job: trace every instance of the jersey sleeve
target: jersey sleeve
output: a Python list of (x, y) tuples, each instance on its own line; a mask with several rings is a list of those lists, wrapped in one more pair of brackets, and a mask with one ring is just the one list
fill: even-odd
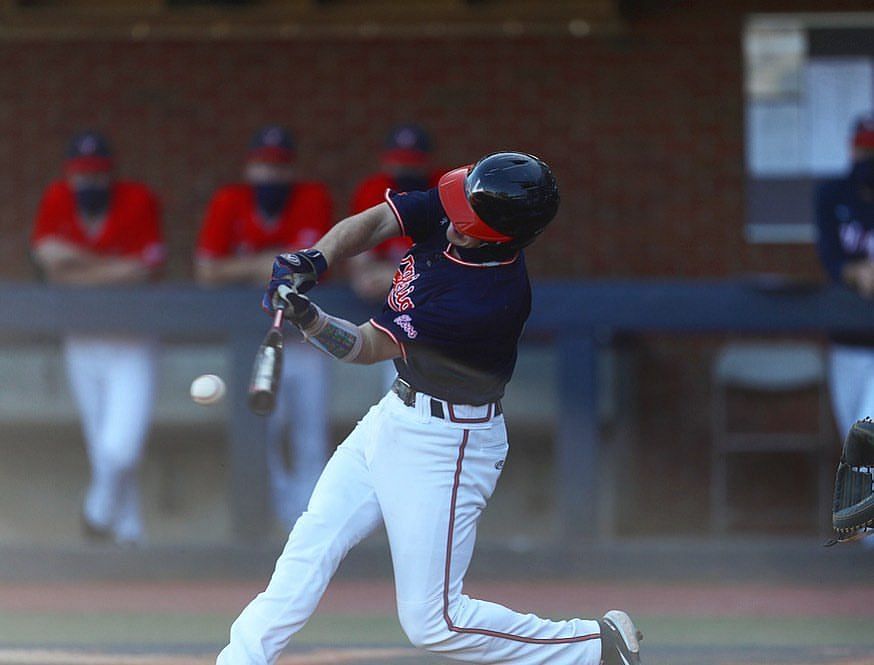
[(370, 208), (383, 202), (385, 192), (389, 185), (387, 178), (373, 177), (367, 179), (359, 184), (353, 194), (350, 209), (350, 214), (355, 214)]
[(312, 196), (313, 200), (311, 213), (308, 220), (308, 224), (318, 233), (320, 237), (329, 231), (332, 225), (333, 217), (333, 203), (329, 191), (325, 185), (318, 183), (313, 186), (313, 192)]
[(142, 236), (140, 255), (143, 261), (151, 267), (157, 267), (165, 262), (167, 254), (163, 233), (162, 210), (159, 200), (153, 192), (146, 190), (145, 194), (146, 200), (143, 210), (143, 218), (141, 222)]
[(30, 245), (33, 249), (43, 241), (50, 238), (66, 239), (67, 233), (66, 226), (69, 222), (72, 211), (66, 203), (61, 183), (54, 183), (47, 188), (42, 197), (39, 204), (33, 229), (30, 238)]
[(233, 253), (234, 235), (235, 202), (232, 190), (228, 188), (221, 188), (214, 196), (208, 206), (198, 237), (196, 245), (196, 258), (202, 259), (219, 258), (225, 258)]
[(403, 235), (409, 236), (416, 244), (438, 233), (443, 233), (443, 227), (441, 223), (445, 216), (439, 200), (438, 192), (435, 188), (424, 192), (415, 191), (404, 193), (397, 193), (390, 190), (386, 192), (385, 197), (400, 225)]
[(817, 251), (824, 268), (831, 278), (837, 282), (843, 281), (841, 275), (848, 258), (841, 246), (839, 235), (839, 223), (834, 213), (835, 205), (835, 183), (824, 183), (818, 190), (816, 195)]

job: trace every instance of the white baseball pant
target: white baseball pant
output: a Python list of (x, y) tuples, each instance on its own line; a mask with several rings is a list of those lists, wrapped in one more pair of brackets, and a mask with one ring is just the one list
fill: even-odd
[(387, 531), (394, 570), (398, 611), (402, 628), (415, 646), (468, 662), (531, 665), (598, 665), (601, 651), (599, 625), (593, 620), (548, 621), (531, 614), (520, 614), (497, 604), (469, 598), (461, 590), (474, 547), (477, 523), (501, 473), (508, 449), (503, 415), (491, 417), (490, 407), (455, 406), (452, 411), (442, 402), (445, 419), (432, 416), (429, 398), (418, 395), (416, 406), (408, 407), (391, 391), (362, 420), (332, 456), (318, 482), (307, 509), (294, 526), (268, 586), (244, 610), (231, 627), (230, 642), (217, 659), (219, 665), (273, 665), (293, 634), (302, 628), (315, 609), (337, 567), (349, 550), (383, 522)]
[(118, 542), (138, 542), (143, 536), (143, 527), (140, 506), (138, 471), (148, 430), (154, 398), (156, 378), (156, 345), (150, 340), (123, 338), (72, 336), (64, 340), (64, 353), (69, 382), (80, 413), (91, 470), (91, 480), (86, 494), (83, 509), (86, 519), (97, 527), (108, 529)]

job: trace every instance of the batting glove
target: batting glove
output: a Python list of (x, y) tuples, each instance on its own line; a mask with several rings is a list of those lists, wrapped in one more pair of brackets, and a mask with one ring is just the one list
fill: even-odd
[(272, 274), (262, 299), (262, 307), (267, 313), (272, 314), (277, 306), (277, 290), (281, 285), (301, 295), (316, 285), (320, 276), (327, 270), (327, 262), (323, 254), (319, 250), (309, 249), (291, 253), (281, 254), (275, 258), (272, 270)]
[(327, 262), (324, 256), (320, 251), (313, 249), (308, 249), (295, 252), (279, 254), (275, 259), (272, 270), (271, 280), (285, 280), (290, 287), (298, 293), (305, 293), (317, 284), (320, 277), (327, 269)]
[(284, 309), (283, 317), (302, 329), (308, 328), (318, 317), (318, 309), (306, 296), (299, 294), (288, 287), (284, 285), (278, 285), (274, 298), (275, 306)]

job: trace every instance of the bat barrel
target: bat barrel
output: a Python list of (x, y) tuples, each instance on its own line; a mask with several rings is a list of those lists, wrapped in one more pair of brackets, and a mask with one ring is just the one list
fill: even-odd
[(249, 407), (253, 413), (262, 416), (266, 416), (273, 412), (276, 402), (276, 396), (274, 392), (263, 391), (250, 392), (248, 400)]
[(258, 415), (268, 415), (274, 410), (281, 373), (282, 363), (282, 335), (276, 330), (271, 330), (264, 342), (257, 352), (249, 385), (248, 394), (248, 403), (251, 410)]

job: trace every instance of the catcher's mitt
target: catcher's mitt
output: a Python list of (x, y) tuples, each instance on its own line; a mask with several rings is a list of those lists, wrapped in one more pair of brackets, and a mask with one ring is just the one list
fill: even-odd
[(874, 529), (874, 422), (869, 418), (855, 422), (851, 428), (844, 443), (836, 475), (832, 520), (835, 536), (827, 545), (853, 540)]

